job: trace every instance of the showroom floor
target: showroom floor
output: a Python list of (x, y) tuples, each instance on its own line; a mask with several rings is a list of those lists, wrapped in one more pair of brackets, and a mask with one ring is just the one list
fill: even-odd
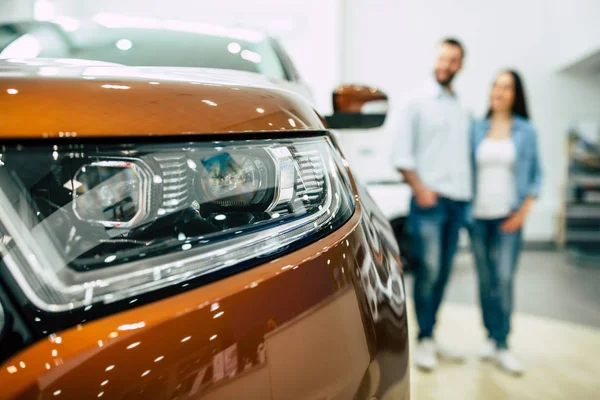
[[(419, 400), (434, 399), (586, 399), (597, 398), (600, 388), (598, 377), (600, 363), (600, 268), (583, 268), (570, 265), (565, 254), (558, 252), (528, 252), (523, 255), (517, 277), (516, 298), (516, 314), (513, 320), (513, 333), (510, 340), (512, 348), (527, 367), (527, 373), (519, 378), (507, 375), (488, 363), (483, 363), (477, 359), (477, 353), (484, 341), (484, 333), (481, 326), (479, 309), (476, 300), (476, 277), (473, 271), (471, 256), (467, 253), (459, 254), (447, 293), (446, 302), (441, 312), (436, 336), (438, 340), (462, 350), (470, 356), (464, 364), (441, 364), (434, 373), (425, 373), (413, 368), (412, 373), (412, 397)], [(415, 321), (410, 304), (412, 333), (416, 333)], [(411, 292), (412, 278), (407, 278), (407, 290)]]

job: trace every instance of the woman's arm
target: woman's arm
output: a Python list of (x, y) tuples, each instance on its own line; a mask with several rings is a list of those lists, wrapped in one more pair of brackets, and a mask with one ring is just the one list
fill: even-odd
[(528, 196), (525, 200), (522, 205), (518, 211), (518, 213), (522, 214), (524, 218), (528, 216), (535, 202), (536, 198), (536, 197), (532, 196)]
[(522, 204), (518, 211), (513, 214), (502, 224), (501, 229), (502, 231), (507, 233), (511, 232), (515, 232), (519, 230), (522, 226), (529, 213), (535, 202), (536, 197), (532, 196), (528, 196)]

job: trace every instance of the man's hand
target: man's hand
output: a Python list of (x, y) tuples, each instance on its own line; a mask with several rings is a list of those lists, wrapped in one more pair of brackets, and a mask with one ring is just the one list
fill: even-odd
[(430, 208), (434, 207), (437, 203), (438, 199), (438, 195), (436, 192), (425, 187), (423, 187), (416, 191), (415, 192), (415, 198), (418, 205), (422, 208)]
[(419, 207), (424, 208), (430, 208), (434, 207), (437, 203), (439, 197), (437, 193), (423, 185), (415, 171), (411, 170), (406, 170), (400, 169), (399, 171), (401, 172), (406, 182), (410, 185), (412, 189), (417, 203)]
[(517, 212), (508, 217), (501, 226), (501, 231), (505, 233), (510, 233), (517, 232), (522, 226), (525, 220), (525, 216), (523, 212)]

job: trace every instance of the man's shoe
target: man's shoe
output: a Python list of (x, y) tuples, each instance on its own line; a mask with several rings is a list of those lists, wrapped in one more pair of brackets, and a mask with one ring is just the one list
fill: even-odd
[(480, 359), (483, 361), (489, 361), (493, 360), (496, 354), (496, 346), (495, 342), (491, 339), (487, 339), (487, 340), (484, 346), (479, 355)]
[(431, 339), (421, 339), (418, 343), (413, 354), (413, 358), (416, 365), (419, 368), (426, 371), (432, 371), (437, 366), (436, 347), (435, 342)]
[(512, 353), (508, 350), (499, 350), (496, 355), (495, 359), (498, 367), (507, 372), (511, 374), (519, 376), (524, 373), (524, 368), (520, 361), (517, 360)]

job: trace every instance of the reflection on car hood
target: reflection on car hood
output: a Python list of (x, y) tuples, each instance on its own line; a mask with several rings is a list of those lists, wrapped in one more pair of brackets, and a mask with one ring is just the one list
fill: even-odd
[(13, 59), (0, 61), (0, 137), (16, 137), (44, 138), (57, 137), (131, 136), (227, 133), (278, 131), (323, 130), (322, 120), (303, 98), (284, 89), (263, 75), (237, 71), (193, 68), (151, 67), (126, 67), (115, 64), (82, 60)]

